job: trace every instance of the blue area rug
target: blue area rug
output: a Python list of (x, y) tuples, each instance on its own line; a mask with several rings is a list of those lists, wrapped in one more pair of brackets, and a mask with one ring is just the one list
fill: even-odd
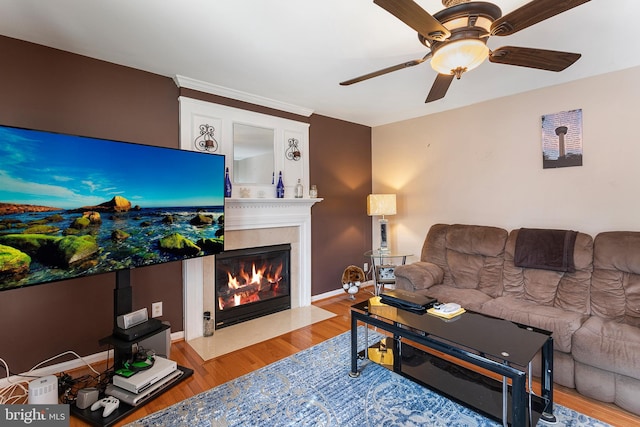
[[(372, 362), (359, 361), (359, 368), (366, 364), (359, 378), (350, 378), (350, 333), (345, 333), (308, 349), (183, 401), (132, 423), (127, 427), (158, 426), (166, 427), (291, 426), (333, 426), (337, 427), (392, 426), (500, 426), (501, 424), (480, 415)], [(606, 424), (556, 404), (553, 409), (558, 420), (554, 425), (540, 421), (538, 426), (585, 426), (602, 427)], [(377, 333), (368, 333), (371, 344), (379, 340)], [(360, 349), (365, 348), (364, 333), (360, 333)]]

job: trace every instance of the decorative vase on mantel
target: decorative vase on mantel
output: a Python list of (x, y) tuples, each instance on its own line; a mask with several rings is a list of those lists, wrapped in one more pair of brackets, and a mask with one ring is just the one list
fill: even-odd
[(278, 183), (276, 189), (276, 197), (279, 198), (284, 198), (284, 186), (282, 178), (282, 173), (280, 170), (279, 175)]
[(229, 175), (229, 168), (227, 167), (225, 171), (225, 180), (224, 191), (224, 195), (226, 198), (230, 198), (232, 194), (232, 186), (231, 181)]

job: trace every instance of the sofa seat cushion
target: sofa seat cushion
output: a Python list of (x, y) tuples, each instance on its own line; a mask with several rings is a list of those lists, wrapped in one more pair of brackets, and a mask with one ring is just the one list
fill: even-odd
[(574, 335), (572, 353), (576, 361), (607, 371), (628, 376), (633, 378), (640, 379), (640, 328), (595, 316), (591, 316)]
[(581, 326), (584, 323), (588, 316), (578, 313), (551, 306), (540, 305), (533, 302), (509, 296), (504, 296), (489, 301), (482, 305), (480, 312), (497, 317), (523, 324), (550, 331), (554, 340), (554, 349), (560, 351), (567, 353), (571, 352), (572, 340), (572, 336)]
[(454, 302), (459, 304), (466, 309), (478, 311), (482, 305), (491, 299), (488, 295), (481, 291), (476, 289), (464, 289), (456, 288), (446, 285), (435, 285), (426, 290), (425, 289), (425, 294), (443, 303)]

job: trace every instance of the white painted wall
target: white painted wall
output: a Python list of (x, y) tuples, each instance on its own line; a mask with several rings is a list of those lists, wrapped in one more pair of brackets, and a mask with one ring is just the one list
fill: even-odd
[[(373, 192), (397, 192), (398, 215), (389, 217), (391, 249), (414, 252), (416, 261), (428, 228), (437, 222), (494, 225), (509, 229), (521, 227), (573, 229), (593, 235), (606, 230), (640, 230), (640, 106), (640, 67), (630, 69), (499, 99), (467, 107), (373, 128), (372, 136)], [(579, 108), (583, 109), (583, 167), (542, 169), (541, 115)], [(374, 248), (379, 237), (377, 221), (373, 221)], [(450, 90), (456, 90), (455, 80)]]

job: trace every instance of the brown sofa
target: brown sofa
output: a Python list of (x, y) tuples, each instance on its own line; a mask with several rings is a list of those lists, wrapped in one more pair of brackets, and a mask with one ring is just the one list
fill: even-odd
[[(554, 340), (554, 381), (595, 399), (612, 403), (640, 415), (640, 400), (634, 397), (640, 395), (640, 232), (609, 232), (600, 234), (594, 239), (585, 233), (574, 233), (573, 264), (567, 268), (521, 267), (520, 257), (515, 261), (519, 230), (508, 231), (501, 228), (475, 225), (459, 225), (436, 224), (429, 230), (422, 249), (420, 261), (395, 268), (396, 287), (421, 293), (445, 302), (457, 302), (467, 309), (552, 331)], [(534, 363), (534, 369), (541, 365)]]

